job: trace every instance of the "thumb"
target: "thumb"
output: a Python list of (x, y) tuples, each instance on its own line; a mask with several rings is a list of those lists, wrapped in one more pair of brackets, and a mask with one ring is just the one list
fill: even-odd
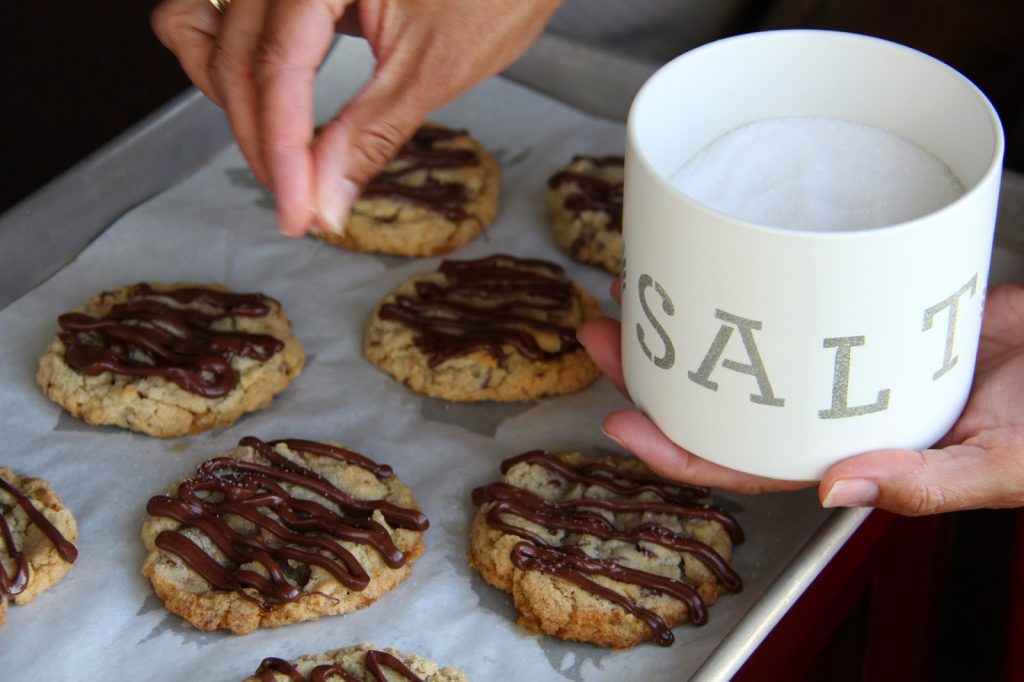
[(819, 486), (819, 495), (824, 507), (870, 506), (905, 515), (913, 516), (990, 506), (1002, 506), (998, 503), (1006, 497), (1008, 478), (984, 448), (957, 444), (944, 449), (931, 449), (919, 452), (910, 450), (881, 450), (849, 458), (834, 465), (827, 471)]
[(422, 123), (431, 104), (421, 96), (422, 90), (416, 87), (404, 87), (404, 73), (390, 74), (391, 69), (378, 71), (361, 91), (343, 108), (335, 118), (321, 129), (314, 146), (314, 163), (316, 182), (316, 207), (321, 229), (341, 233), (353, 205), (367, 183), (381, 171)]

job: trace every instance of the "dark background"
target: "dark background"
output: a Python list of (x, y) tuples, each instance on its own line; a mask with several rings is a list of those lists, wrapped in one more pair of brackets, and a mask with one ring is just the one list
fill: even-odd
[(174, 56), (161, 46), (150, 31), (148, 16), (156, 0), (21, 2), (5, 1), (0, 9), (0, 158), (3, 164), (0, 186), (0, 212), (35, 190), (144, 117), (189, 85)]
[[(0, 203), (1, 213), (145, 117), (190, 85), (173, 58), (153, 37), (147, 18), (156, 0), (20, 2), (6, 0), (0, 8), (0, 157), (3, 161)], [(836, 629), (816, 653), (809, 651), (773, 670), (792, 679), (860, 679), (867, 675), (863, 662), (871, 628), (872, 595), (879, 596), (877, 571), (912, 562), (925, 571), (904, 589), (909, 596), (929, 583), (934, 591), (931, 607), (915, 613), (926, 620), (908, 656), (916, 656), (916, 672), (907, 678), (974, 680), (1000, 679), (1007, 650), (1006, 629), (1013, 584), (1011, 540), (1021, 516), (1005, 511), (981, 511), (944, 515), (935, 521), (906, 522), (915, 538), (933, 537), (931, 568), (914, 555), (885, 560), (887, 545), (907, 546), (903, 539), (871, 539), (878, 566), (860, 572), (876, 576), (809, 593), (802, 604), (826, 599), (825, 610), (842, 608)], [(1024, 16), (1024, 0), (756, 0), (731, 29), (733, 33), (766, 28), (811, 27), (855, 31), (894, 40), (932, 54), (967, 75), (988, 95), (1000, 113), (1007, 135), (1006, 166), (1024, 171), (1024, 53), (1020, 46)], [(842, 592), (856, 592), (853, 606), (835, 601)], [(884, 600), (900, 599), (899, 591)], [(843, 568), (837, 559), (832, 570)]]

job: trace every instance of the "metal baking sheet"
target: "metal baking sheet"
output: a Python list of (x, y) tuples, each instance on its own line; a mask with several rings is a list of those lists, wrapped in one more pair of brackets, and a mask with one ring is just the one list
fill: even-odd
[[(0, 312), (0, 341), (8, 351), (0, 372), (0, 400), (10, 464), (24, 472), (50, 479), (79, 520), (81, 558), (67, 579), (28, 607), (13, 607), (0, 634), (0, 661), (7, 679), (83, 679), (113, 672), (119, 678), (179, 679), (182, 672), (210, 679), (242, 679), (267, 655), (289, 657), (367, 640), (420, 654), (465, 669), (474, 680), (503, 679), (512, 668), (520, 678), (593, 680), (630, 678), (642, 669), (648, 679), (728, 679), (867, 515), (865, 510), (823, 511), (812, 492), (754, 497), (722, 496), (723, 504), (737, 514), (750, 539), (736, 550), (737, 567), (746, 583), (743, 593), (722, 597), (705, 628), (679, 627), (674, 647), (644, 646), (622, 653), (532, 636), (516, 627), (509, 596), (488, 587), (468, 569), (464, 559), (470, 488), (495, 478), (499, 459), (531, 447), (609, 449), (597, 429), (601, 415), (625, 403), (605, 380), (574, 396), (524, 405), (454, 405), (414, 396), (367, 365), (358, 354), (359, 329), (374, 302), (401, 279), (437, 263), (342, 253), (310, 240), (291, 242), (276, 236), (268, 199), (252, 182), (236, 149), (228, 148), (196, 174), (118, 220), (68, 266)], [(138, 571), (144, 551), (137, 539), (146, 499), (195, 464), (229, 447), (247, 433), (266, 437), (299, 436), (336, 439), (390, 464), (412, 486), (431, 521), (427, 552), (408, 581), (364, 612), (240, 636), (198, 632), (163, 609)], [(33, 381), (35, 360), (52, 336), (55, 316), (94, 291), (141, 279), (217, 279), (240, 289), (263, 289), (283, 300), (310, 357), (308, 369), (270, 410), (245, 418), (233, 428), (170, 442), (77, 423), (41, 397)], [(457, 255), (469, 258), (500, 250), (558, 260), (612, 311), (605, 274), (567, 261), (552, 246), (544, 228), (541, 196), (544, 178), (576, 152), (617, 152), (622, 146), (622, 124), (593, 118), (502, 79), (493, 79), (438, 114), (437, 120), (467, 127), (502, 156), (506, 167), (505, 202), (501, 216), (487, 234)], [(359, 42), (345, 40), (324, 69), (320, 114), (355, 88), (371, 64)], [(148, 170), (130, 148), (141, 144), (159, 159), (160, 133), (148, 128), (108, 154)], [(9, 247), (27, 215), (21, 206), (0, 222), (0, 258), (4, 265), (19, 258)], [(70, 192), (54, 194), (28, 214), (43, 218), (54, 202), (68, 216), (88, 198)], [(177, 127), (187, 139), (195, 104), (188, 102), (154, 128)], [(1012, 279), (1019, 265), (1010, 251), (1002, 269)], [(62, 180), (81, 183), (80, 168)], [(192, 121), (211, 126), (206, 112)]]

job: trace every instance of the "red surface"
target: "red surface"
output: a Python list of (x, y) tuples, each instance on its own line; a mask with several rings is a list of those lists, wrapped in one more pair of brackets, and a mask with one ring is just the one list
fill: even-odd
[(1014, 542), (1011, 563), (1010, 599), (1008, 619), (1006, 649), (1007, 653), (1005, 666), (1006, 680), (1024, 680), (1024, 509), (1017, 511), (1015, 515)]
[(948, 527), (948, 516), (912, 519), (875, 510), (839, 552), (736, 675), (735, 680), (880, 679), (916, 680), (928, 678), (932, 640)]

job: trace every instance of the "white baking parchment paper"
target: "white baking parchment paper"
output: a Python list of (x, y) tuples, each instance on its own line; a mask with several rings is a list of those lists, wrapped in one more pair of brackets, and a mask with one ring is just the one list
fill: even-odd
[[(406, 277), (435, 268), (441, 258), (409, 259), (346, 252), (311, 238), (291, 240), (278, 234), (271, 199), (253, 179), (236, 147), (230, 146), (194, 175), (126, 214), (57, 275), (0, 312), (0, 407), (4, 444), (0, 464), (49, 480), (79, 522), (79, 558), (67, 578), (25, 607), (11, 607), (0, 635), (0, 680), (239, 680), (252, 673), (265, 656), (292, 657), (368, 641), (462, 668), (472, 680), (679, 680), (691, 676), (827, 517), (812, 492), (754, 497), (720, 495), (720, 504), (738, 517), (749, 539), (735, 549), (735, 564), (746, 585), (741, 593), (719, 598), (705, 627), (678, 626), (671, 648), (649, 644), (618, 652), (532, 634), (516, 626), (511, 596), (486, 585), (468, 566), (465, 557), (472, 488), (497, 479), (500, 460), (529, 449), (579, 449), (592, 453), (615, 449), (598, 429), (603, 415), (628, 404), (606, 378), (573, 395), (520, 404), (455, 404), (416, 395), (365, 361), (361, 354), (361, 330), (375, 303)], [(138, 538), (148, 498), (249, 434), (265, 439), (293, 437), (337, 441), (390, 466), (412, 489), (430, 520), (425, 552), (408, 580), (363, 611), (238, 636), (201, 632), (166, 610), (139, 572), (145, 553)], [(34, 380), (37, 360), (57, 332), (56, 318), (100, 291), (139, 281), (223, 282), (238, 291), (261, 291), (281, 300), (308, 355), (306, 369), (269, 409), (242, 418), (231, 428), (173, 440), (161, 440), (112, 428), (86, 426), (43, 397)], [(497, 252), (555, 260), (617, 316), (607, 272), (570, 261), (554, 246), (545, 217), (545, 180), (577, 154), (622, 153), (624, 125), (593, 118), (501, 78), (493, 78), (434, 115), (431, 119), (470, 131), (497, 155), (505, 169), (500, 215), (486, 233), (450, 257), (476, 258)], [(320, 74), (317, 114), (322, 121), (362, 83), (372, 62), (362, 41), (345, 39), (337, 47)]]

